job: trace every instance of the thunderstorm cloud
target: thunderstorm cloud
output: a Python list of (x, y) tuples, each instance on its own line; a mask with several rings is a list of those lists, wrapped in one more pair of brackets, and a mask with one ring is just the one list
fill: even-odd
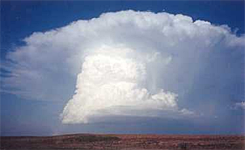
[[(208, 99), (225, 99), (227, 91), (231, 89), (234, 83), (239, 82), (243, 77), (241, 69), (244, 65), (243, 61), (245, 44), (243, 35), (238, 37), (227, 25), (214, 25), (209, 22), (198, 20), (194, 21), (191, 17), (179, 14), (175, 15), (164, 12), (159, 13), (145, 12), (138, 12), (129, 10), (111, 13), (104, 13), (100, 17), (87, 20), (78, 20), (64, 27), (45, 32), (34, 33), (25, 39), (26, 45), (18, 47), (12, 52), (8, 53), (5, 69), (11, 71), (11, 75), (3, 80), (3, 87), (7, 91), (29, 99), (44, 100), (66, 100), (67, 102), (61, 115), (62, 123), (87, 123), (96, 118), (107, 116), (132, 116), (155, 117), (182, 117), (199, 116), (196, 112), (186, 107), (182, 103), (191, 104), (196, 98), (201, 103)], [(208, 96), (208, 92), (213, 96)]]

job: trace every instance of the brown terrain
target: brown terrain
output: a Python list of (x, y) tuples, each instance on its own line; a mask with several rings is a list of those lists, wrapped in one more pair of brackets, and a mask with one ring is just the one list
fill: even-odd
[(119, 135), (109, 134), (111, 135), (103, 134), (76, 134), (72, 135), (65, 135), (45, 137), (1, 137), (1, 150), (32, 150), (36, 149), (49, 150), (66, 150), (70, 149), (79, 150), (100, 150), (104, 149), (111, 150), (141, 150), (146, 149), (157, 150), (155, 149), (162, 150), (245, 150), (245, 136), (232, 136), (210, 135), (132, 135)]

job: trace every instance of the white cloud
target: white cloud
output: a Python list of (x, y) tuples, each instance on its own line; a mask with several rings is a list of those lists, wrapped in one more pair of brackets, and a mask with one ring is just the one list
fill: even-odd
[[(244, 36), (238, 37), (232, 33), (228, 26), (216, 26), (206, 21), (193, 21), (191, 17), (180, 15), (173, 15), (168, 13), (136, 12), (131, 10), (112, 13), (106, 13), (97, 18), (89, 20), (80, 20), (61, 28), (46, 32), (34, 33), (25, 39), (26, 45), (21, 47), (17, 47), (14, 52), (8, 53), (7, 58), (12, 61), (6, 63), (5, 68), (12, 72), (12, 76), (3, 80), (5, 90), (8, 89), (20, 96), (31, 99), (44, 100), (65, 100), (70, 99), (64, 109), (62, 116), (64, 123), (75, 123), (88, 122), (91, 117), (110, 115), (120, 115), (151, 116), (164, 117), (163, 112), (171, 112), (166, 114), (175, 116), (182, 115), (193, 115), (193, 112), (185, 108), (179, 106), (177, 97), (182, 97), (178, 100), (188, 99), (190, 96), (199, 95), (205, 98), (205, 94), (196, 92), (197, 89), (203, 92), (210, 87), (214, 86), (218, 89), (231, 85), (230, 82), (236, 79), (243, 64), (243, 60)], [(76, 86), (76, 92), (72, 97), (72, 94)], [(219, 94), (224, 96), (225, 92)]]
[[(177, 95), (173, 93), (160, 90), (156, 93), (152, 95), (145, 87), (146, 73), (146, 63), (150, 63), (155, 60), (150, 59), (150, 62), (143, 54), (138, 54), (133, 50), (121, 47), (121, 48), (103, 46), (89, 54), (85, 59), (82, 66), (82, 70), (77, 79), (76, 93), (66, 106), (63, 113), (63, 123), (71, 123), (88, 122), (88, 117), (93, 115), (100, 114), (104, 111), (111, 115), (136, 115), (136, 113), (130, 114), (129, 111), (125, 111), (125, 109), (130, 108), (136, 110), (145, 110), (136, 116), (148, 116), (149, 111), (154, 110), (176, 110), (177, 106), (176, 99)], [(141, 55), (140, 59), (136, 56)]]
[(235, 104), (235, 108), (240, 108), (245, 110), (245, 102), (239, 102)]

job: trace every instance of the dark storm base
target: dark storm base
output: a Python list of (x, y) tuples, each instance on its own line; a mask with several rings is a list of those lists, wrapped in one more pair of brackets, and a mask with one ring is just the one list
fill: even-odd
[(232, 136), (210, 135), (125, 135), (127, 134), (122, 135), (110, 134), (111, 135), (99, 134), (75, 134), (73, 135), (65, 135), (45, 137), (1, 137), (1, 150), (32, 150), (36, 149), (49, 150), (56, 150), (60, 149), (65, 150), (71, 149), (82, 150), (100, 150), (104, 149), (113, 150), (140, 150), (144, 149), (173, 150), (245, 150), (245, 136)]

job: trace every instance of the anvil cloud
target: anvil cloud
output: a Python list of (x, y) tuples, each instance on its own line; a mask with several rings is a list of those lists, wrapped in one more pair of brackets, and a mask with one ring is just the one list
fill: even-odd
[[(244, 36), (238, 36), (225, 25), (213, 25), (209, 22), (199, 20), (193, 21), (191, 17), (179, 14), (175, 15), (167, 13), (137, 12), (131, 10), (112, 13), (104, 13), (100, 17), (89, 20), (79, 20), (64, 27), (46, 32), (34, 33), (25, 39), (26, 45), (16, 48), (14, 52), (9, 53), (6, 57), (10, 60), (5, 68), (13, 74), (4, 80), (4, 87), (14, 93), (30, 99), (45, 100), (56, 100), (70, 98), (61, 115), (63, 123), (89, 123), (91, 118), (115, 115), (120, 116), (151, 116), (160, 117), (179, 116), (183, 117), (197, 115), (192, 111), (178, 104), (180, 101), (185, 102), (191, 97), (208, 98), (204, 94), (214, 87), (219, 91), (214, 94), (216, 99), (227, 96), (223, 87), (231, 87), (231, 83), (238, 82), (242, 73), (244, 50)], [(76, 89), (73, 96), (69, 91), (74, 90), (76, 80)]]

